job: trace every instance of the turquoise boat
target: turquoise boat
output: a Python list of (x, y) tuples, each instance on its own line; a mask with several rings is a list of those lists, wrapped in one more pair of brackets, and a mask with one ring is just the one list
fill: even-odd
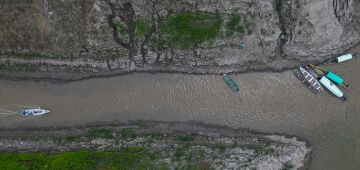
[(237, 84), (231, 77), (232, 76), (230, 76), (226, 74), (225, 75), (224, 73), (223, 78), (226, 84), (230, 87), (233, 92), (238, 92), (239, 90), (239, 88)]
[(344, 83), (344, 81), (341, 77), (330, 71), (326, 71), (328, 72), (325, 72), (325, 76), (329, 79), (331, 80), (338, 85), (343, 85)]

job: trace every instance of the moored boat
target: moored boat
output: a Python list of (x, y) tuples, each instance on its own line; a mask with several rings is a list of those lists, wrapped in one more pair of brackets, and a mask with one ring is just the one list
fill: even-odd
[(23, 114), (25, 116), (38, 116), (46, 114), (50, 112), (49, 110), (43, 109), (39, 107), (35, 108), (31, 108), (23, 110), (19, 113)]
[[(327, 70), (318, 66), (311, 64), (309, 66), (316, 71), (316, 69), (321, 71), (323, 75), (333, 82), (337, 85), (339, 85), (341, 87), (345, 88), (349, 86), (349, 84), (345, 83), (343, 78), (340, 76), (329, 70)], [(321, 74), (320, 72), (317, 73)]]
[(344, 95), (342, 91), (334, 84), (327, 78), (324, 76), (322, 76), (319, 81), (323, 86), (327, 89), (335, 96), (344, 101), (348, 100), (347, 99)]
[(239, 88), (237, 84), (231, 77), (232, 76), (230, 76), (226, 74), (225, 75), (224, 73), (223, 78), (226, 84), (230, 87), (233, 92), (238, 92), (239, 90)]
[(357, 53), (352, 53), (354, 54), (348, 54), (342, 55), (338, 57), (334, 58), (329, 61), (331, 63), (338, 63), (350, 60), (357, 57)]
[(301, 73), (305, 79), (309, 84), (310, 85), (309, 88), (313, 88), (317, 92), (323, 92), (323, 89), (320, 83), (317, 79), (317, 78), (314, 77), (314, 75), (312, 75), (309, 71), (302, 67), (299, 67), (299, 69)]

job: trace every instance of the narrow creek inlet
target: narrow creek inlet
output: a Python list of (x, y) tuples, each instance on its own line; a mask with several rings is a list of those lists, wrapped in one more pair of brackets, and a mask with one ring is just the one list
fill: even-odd
[[(291, 71), (280, 73), (250, 73), (233, 75), (240, 87), (240, 92), (236, 94), (231, 91), (222, 80), (222, 76), (200, 76), (176, 74), (149, 74), (141, 73), (109, 78), (92, 79), (64, 84), (54, 84), (47, 82), (19, 81), (0, 81), (0, 127), (5, 128), (28, 127), (57, 127), (83, 125), (89, 123), (134, 120), (189, 121), (195, 120), (207, 123), (248, 128), (264, 132), (293, 134), (308, 139), (313, 146), (312, 160), (310, 169), (360, 169), (360, 130), (359, 126), (360, 118), (360, 81), (358, 77), (360, 65), (360, 60), (356, 59), (349, 62), (329, 66), (332, 70), (341, 75), (350, 83), (350, 88), (345, 91), (350, 101), (343, 102), (326, 93), (315, 95), (297, 80)], [(40, 117), (24, 117), (16, 113), (24, 107), (39, 106), (52, 110), (50, 114)]]

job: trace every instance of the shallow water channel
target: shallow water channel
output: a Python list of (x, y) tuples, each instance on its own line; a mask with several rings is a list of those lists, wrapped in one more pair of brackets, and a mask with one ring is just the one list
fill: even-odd
[[(327, 66), (337, 73), (343, 76), (350, 84), (350, 88), (344, 92), (349, 98), (349, 102), (343, 102), (327, 93), (315, 95), (297, 80), (291, 71), (280, 73), (250, 73), (233, 75), (240, 87), (240, 93), (233, 93), (222, 80), (222, 76), (199, 76), (176, 74), (134, 74), (109, 78), (101, 78), (63, 84), (54, 84), (47, 82), (19, 81), (0, 81), (0, 127), (21, 127), (25, 126), (48, 127), (83, 125), (89, 123), (134, 120), (188, 121), (193, 120), (214, 124), (220, 124), (235, 127), (241, 127), (253, 129), (264, 132), (272, 132), (292, 134), (307, 138), (313, 146), (311, 169), (348, 169), (360, 169), (360, 77), (360, 59), (356, 59), (350, 62), (335, 65)], [(16, 113), (24, 107), (41, 106), (52, 110), (50, 114), (40, 117), (24, 117)]]

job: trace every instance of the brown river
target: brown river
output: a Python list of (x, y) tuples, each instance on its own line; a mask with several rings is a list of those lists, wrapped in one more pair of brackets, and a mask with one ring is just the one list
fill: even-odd
[[(214, 124), (220, 124), (235, 127), (241, 127), (253, 129), (264, 132), (293, 134), (308, 139), (314, 147), (310, 169), (318, 170), (341, 169), (351, 170), (360, 169), (360, 58), (344, 63), (326, 66), (342, 76), (350, 83), (350, 88), (344, 91), (350, 100), (344, 103), (327, 93), (315, 95), (297, 80), (291, 71), (280, 73), (250, 73), (233, 75), (241, 89), (239, 93), (233, 93), (222, 80), (222, 76), (199, 76), (176, 74), (134, 74), (109, 78), (99, 78), (64, 84), (54, 84), (47, 82), (19, 81), (0, 81), (0, 127), (22, 127), (26, 126), (45, 127), (52, 127), (82, 125), (89, 123), (134, 120), (189, 121), (194, 120)], [(40, 106), (50, 109), (52, 112), (45, 116), (39, 117), (24, 117), (17, 112), (25, 107)]]

